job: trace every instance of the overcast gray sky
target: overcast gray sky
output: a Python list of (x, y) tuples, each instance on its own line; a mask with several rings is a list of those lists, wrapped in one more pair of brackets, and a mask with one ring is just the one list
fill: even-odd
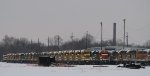
[(104, 40), (111, 39), (112, 39), (112, 33), (113, 23), (116, 22), (117, 24), (117, 37), (118, 39), (122, 39), (123, 35), (123, 20), (125, 17), (126, 21), (126, 30), (129, 34), (129, 43), (134, 43), (138, 44), (143, 43), (147, 40), (150, 40), (150, 0), (0, 0), (0, 39), (1, 39), (6, 35), (13, 36), (18, 38), (21, 37), (25, 37), (29, 39), (37, 40), (38, 36), (42, 42), (46, 42), (47, 40), (47, 36), (52, 37), (55, 35), (60, 35), (64, 40), (65, 41), (70, 39), (70, 36), (73, 31), (75, 38), (81, 38), (86, 32), (87, 31), (95, 37), (97, 41), (100, 41), (100, 24), (101, 20), (103, 23), (103, 27), (104, 31), (103, 36)]

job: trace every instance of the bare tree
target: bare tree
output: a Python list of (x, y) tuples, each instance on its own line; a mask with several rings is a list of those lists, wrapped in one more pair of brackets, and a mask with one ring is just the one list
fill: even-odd
[(147, 48), (150, 48), (150, 40), (146, 41), (147, 42), (143, 45)]
[(63, 40), (59, 35), (55, 35), (54, 37), (55, 45), (59, 48), (56, 50), (60, 50), (60, 45), (61, 47), (62, 41)]

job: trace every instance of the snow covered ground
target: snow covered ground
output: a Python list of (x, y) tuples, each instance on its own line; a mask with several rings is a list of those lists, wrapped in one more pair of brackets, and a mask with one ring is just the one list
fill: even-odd
[(8, 63), (0, 62), (0, 76), (150, 76), (150, 67), (148, 66), (144, 69), (132, 69), (122, 68), (118, 68), (117, 65), (108, 65), (108, 67), (93, 67), (93, 65), (75, 65), (75, 67), (46, 67), (38, 66), (31, 64), (22, 64), (12, 63)]

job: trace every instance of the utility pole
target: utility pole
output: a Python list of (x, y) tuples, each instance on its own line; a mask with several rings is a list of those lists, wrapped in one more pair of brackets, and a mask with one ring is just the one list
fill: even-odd
[(40, 47), (40, 42), (38, 37), (38, 44)]
[(33, 43), (31, 38), (30, 47), (30, 48), (33, 52), (34, 49), (31, 48), (33, 48), (32, 45)]
[(57, 38), (58, 44), (58, 52), (60, 49), (59, 44), (60, 46), (59, 42), (60, 44), (60, 39), (59, 34)]
[(75, 49), (73, 48), (74, 44), (73, 40), (74, 36), (72, 32), (70, 39), (71, 37), (72, 43), (72, 50)]
[(87, 30), (86, 37), (86, 50), (88, 47), (88, 32)]
[(116, 23), (114, 23), (113, 26), (113, 46), (116, 46)]
[(70, 37), (73, 42), (74, 35), (73, 37), (73, 32)]
[(100, 23), (101, 25), (101, 51), (102, 49), (102, 22)]
[(125, 34), (127, 34), (126, 36), (127, 48), (128, 46), (128, 32)]
[(48, 45), (47, 49), (49, 52), (49, 43), (50, 41), (48, 36)]
[(32, 46), (33, 43), (32, 38), (30, 43)]
[(38, 40), (38, 52), (37, 53), (41, 52), (40, 51), (40, 46), (39, 37)]
[(124, 25), (124, 32), (123, 43), (123, 51), (125, 47), (125, 23), (126, 19), (123, 19)]

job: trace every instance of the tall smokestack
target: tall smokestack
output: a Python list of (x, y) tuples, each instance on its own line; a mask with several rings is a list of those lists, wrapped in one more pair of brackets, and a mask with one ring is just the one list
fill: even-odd
[(113, 46), (116, 46), (116, 23), (114, 23), (113, 26)]

